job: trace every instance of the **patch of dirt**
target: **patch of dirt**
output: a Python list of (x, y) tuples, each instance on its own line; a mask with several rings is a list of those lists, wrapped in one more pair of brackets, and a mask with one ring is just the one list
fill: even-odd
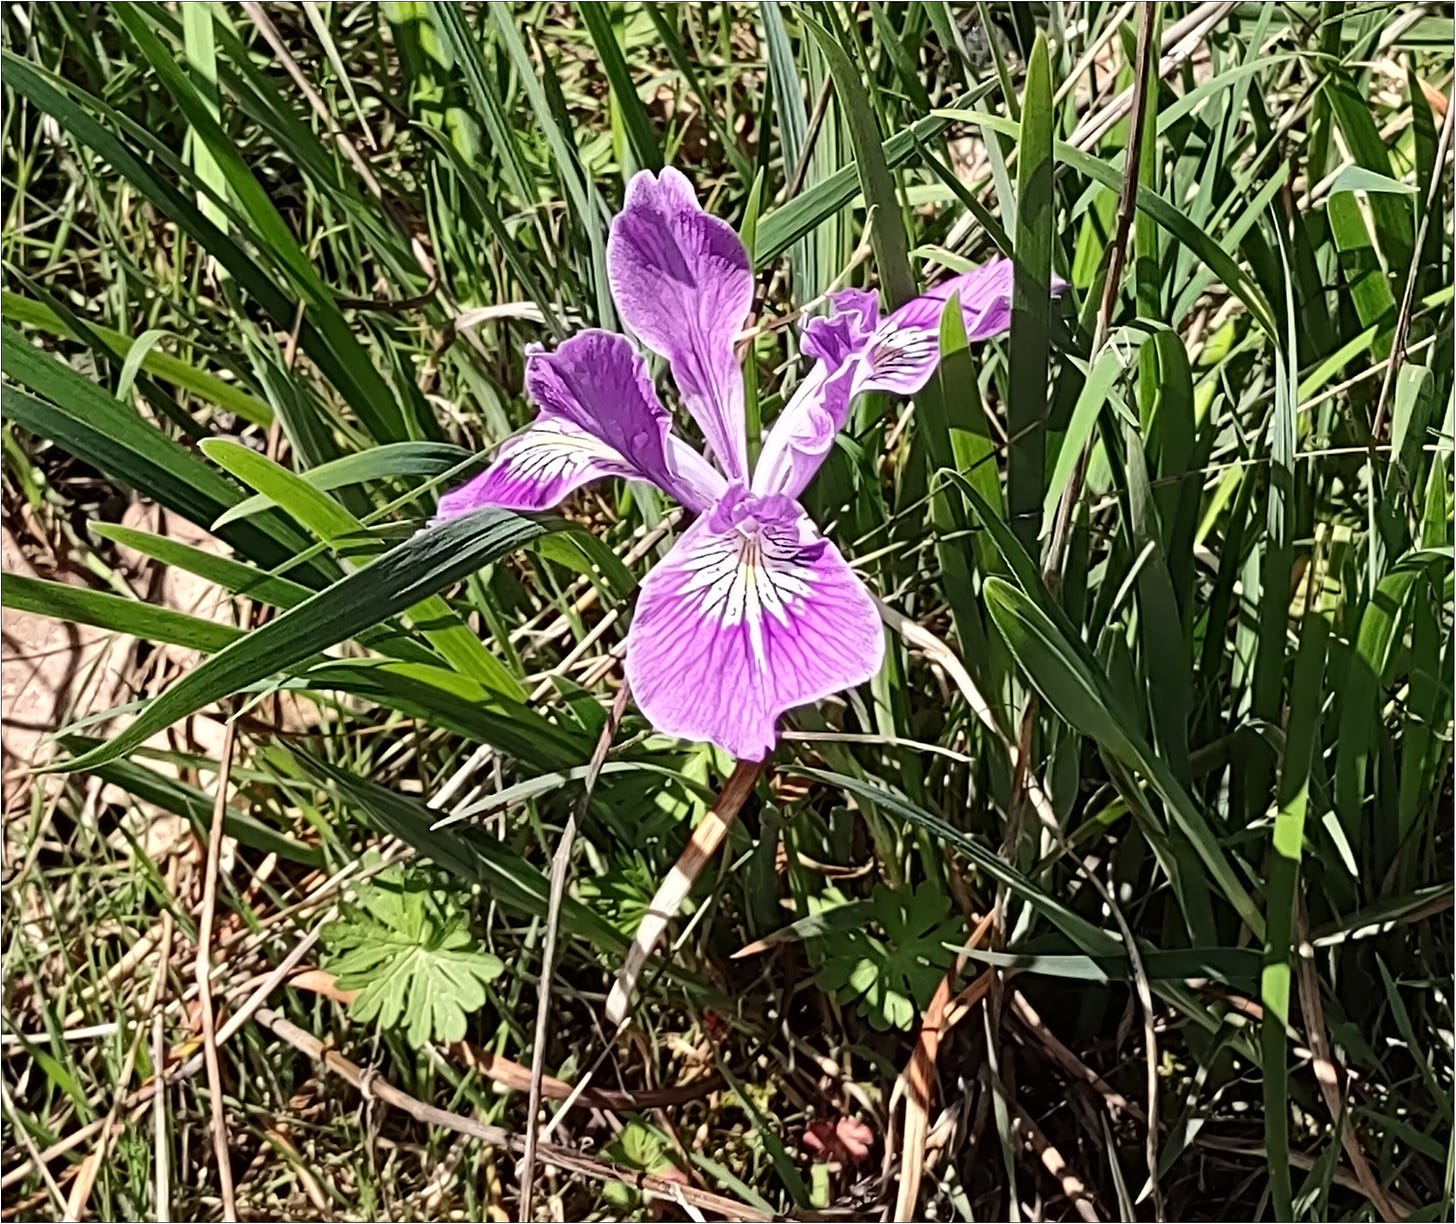
[[(23, 813), (32, 782), (31, 768), (53, 758), (55, 745), (43, 742), (53, 729), (81, 715), (109, 708), (123, 689), (124, 675), (128, 669), (129, 643), (104, 630), (6, 608), (0, 626), (3, 653), (0, 657), (0, 724), (0, 758), (3, 762), (3, 801), (6, 818)], [(65, 574), (41, 573), (7, 522), (3, 529), (3, 573), (50, 578), (80, 586), (80, 580)]]
[[(5, 824), (28, 813), (35, 779), (31, 769), (52, 759), (58, 750), (47, 737), (55, 728), (160, 693), (202, 661), (200, 652), (166, 644), (141, 642), (108, 631), (7, 608), (3, 616), (3, 700), (0, 709)], [(225, 590), (178, 567), (162, 565), (129, 547), (109, 547), (106, 558), (142, 602), (205, 619), (235, 623), (231, 598)], [(59, 547), (24, 515), (12, 515), (3, 530), (3, 572), (96, 588), (102, 584)], [(220, 555), (225, 548), (204, 529), (151, 503), (131, 502), (120, 511), (122, 525)], [(225, 727), (214, 709), (184, 721), (148, 740), (148, 747), (189, 752), (216, 759), (221, 755)], [(285, 692), (265, 708), (271, 720), (287, 731), (304, 732), (316, 727), (317, 711)], [(178, 820), (160, 811), (146, 811), (132, 832), (145, 847), (176, 842)], [(111, 787), (98, 787), (87, 807), (92, 811), (115, 801), (117, 811), (136, 811), (136, 801)], [(102, 736), (116, 730), (107, 720), (87, 726), (86, 734)], [(176, 776), (179, 771), (162, 762), (148, 761), (148, 768)]]
[[(56, 747), (45, 737), (58, 726), (156, 693), (201, 661), (198, 652), (168, 645), (140, 644), (123, 635), (8, 608), (3, 613), (3, 700), (0, 705), (4, 811), (7, 817), (24, 812), (34, 779), (31, 770), (55, 757)], [(175, 567), (163, 566), (124, 546), (113, 557), (116, 569), (143, 602), (209, 619), (228, 618), (228, 595), (212, 584)], [(3, 529), (3, 572), (79, 585), (96, 586), (79, 566), (56, 563), (49, 547), (29, 537), (27, 523), (11, 521)], [(205, 530), (152, 504), (132, 502), (121, 513), (122, 525), (162, 535), (181, 543), (216, 552), (220, 547)], [(224, 730), (215, 718), (196, 718), (179, 732), (189, 748), (214, 755), (220, 750)], [(159, 736), (154, 746), (177, 747), (178, 734)], [(106, 734), (106, 723), (86, 728), (89, 734)]]

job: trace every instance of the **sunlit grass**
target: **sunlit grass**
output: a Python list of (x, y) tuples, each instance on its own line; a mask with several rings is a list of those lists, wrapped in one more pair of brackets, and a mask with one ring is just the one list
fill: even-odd
[[(610, 481), (533, 520), (489, 513), (421, 535), (440, 495), (533, 414), (521, 391), (524, 347), (616, 320), (604, 272), (607, 225), (634, 170), (677, 165), (754, 254), (759, 329), (746, 354), (751, 418), (769, 424), (804, 371), (789, 314), (843, 284), (880, 288), (888, 305), (1000, 251), (1019, 264), (1010, 336), (972, 349), (948, 327), (941, 373), (913, 405), (866, 396), (804, 502), (887, 606), (886, 666), (862, 689), (800, 712), (643, 981), (633, 1034), (611, 1040), (600, 1014), (633, 932), (734, 763), (655, 733), (629, 702), (578, 825), (541, 1069), (593, 1090), (545, 1138), (767, 1212), (830, 1204), (869, 1215), (894, 1207), (903, 1166), (923, 1170), (917, 1218), (1445, 1218), (1451, 1211), (1452, 251), (1450, 177), (1451, 14), (1441, 6), (584, 5), (327, 5), (12, 5), (4, 14), (6, 672), (42, 699), (6, 708), (5, 1207), (56, 1219), (71, 1196), (95, 1218), (217, 1218), (223, 1210), (205, 1070), (180, 1079), (159, 1119), (136, 1093), (199, 1050), (194, 959), (216, 793), (228, 792), (212, 943), (220, 1024), (342, 904), (397, 917), (398, 956), (428, 982), (460, 931), (463, 962), (504, 965), (455, 1044), (456, 1010), (411, 997), (351, 1020), (324, 942), (307, 945), (262, 1014), (322, 1040), (419, 1101), (522, 1134), (553, 856), (617, 691), (635, 588), (686, 522), (650, 488)], [(221, 1045), (225, 1126), (240, 1215), (263, 1218), (516, 1218), (516, 1156), (361, 1098), (255, 1015)], [(636, 1192), (545, 1166), (535, 1212), (573, 1220), (648, 1213)], [(930, 1078), (911, 1064), (928, 1008), (944, 1024)], [(1121, 218), (1133, 110), (1145, 137)], [(1162, 61), (1134, 81), (1139, 22)], [(660, 1112), (630, 1094), (698, 1084)], [(82, 769), (29, 776), (30, 755)]]

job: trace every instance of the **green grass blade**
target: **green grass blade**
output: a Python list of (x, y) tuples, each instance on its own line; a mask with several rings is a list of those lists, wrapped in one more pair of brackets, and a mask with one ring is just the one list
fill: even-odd
[[(217, 58), (213, 27), (213, 5), (208, 1), (183, 6), (181, 13), (186, 58), (189, 74), (193, 77), (199, 98), (215, 120), (219, 117)], [(193, 141), (191, 148), (192, 161), (199, 177), (211, 190), (212, 196), (199, 192), (198, 205), (219, 228), (225, 229), (227, 224), (226, 214), (213, 197), (226, 197), (227, 178), (205, 141)]]
[(786, 180), (792, 176), (802, 157), (807, 134), (808, 118), (800, 83), (801, 74), (783, 18), (785, 7), (772, 0), (763, 0), (758, 7), (763, 24), (770, 83), (784, 161), (783, 175)]
[(1294, 1219), (1289, 1174), (1289, 1122), (1287, 1033), (1290, 1021), (1290, 1000), (1294, 950), (1292, 938), (1303, 846), (1303, 830), (1308, 806), (1311, 759), (1317, 740), (1323, 702), (1328, 622), (1316, 613), (1306, 616), (1295, 664), (1285, 750), (1279, 783), (1278, 807), (1273, 828), (1266, 895), (1267, 930), (1261, 983), (1265, 1142), (1270, 1161), (1271, 1190), (1277, 1218)]
[(467, 25), (467, 10), (456, 4), (431, 2), (428, 7), (435, 32), (449, 50), (452, 64), (463, 75), (467, 89), (477, 108), (489, 139), (489, 148), (507, 185), (522, 203), (535, 201), (536, 195), (534, 182), (507, 111), (500, 87), (500, 74), (486, 57), (489, 44)]
[[(544, 919), (549, 897), (548, 881), (537, 867), (480, 830), (432, 829), (436, 813), (412, 799), (309, 754), (294, 749), (293, 756), (300, 766), (337, 798), (358, 808), (373, 822), (464, 881), (485, 886), (495, 898), (517, 912)], [(573, 897), (566, 897), (561, 908), (561, 928), (604, 952), (621, 955), (629, 940)]]
[(983, 591), (992, 617), (1026, 675), (1052, 708), (1075, 729), (1093, 739), (1116, 758), (1141, 771), (1162, 796), (1176, 825), (1190, 842), (1231, 905), (1256, 935), (1263, 936), (1263, 916), (1236, 874), (1192, 800), (1168, 768), (1132, 729), (1136, 725), (1112, 697), (1105, 680), (1097, 676), (1065, 641), (1051, 620), (1022, 592), (999, 578), (990, 578)]
[[(861, 185), (855, 166), (845, 166), (761, 219), (753, 255), (755, 265), (760, 266), (774, 258), (836, 214), (853, 200)], [(918, 145), (926, 143), (949, 127), (951, 120), (937, 113), (919, 120), (883, 143), (884, 164), (892, 170), (904, 165), (914, 157)], [(965, 101), (969, 102), (987, 91), (984, 85)]]
[(1187, 785), (1190, 780), (1188, 725), (1192, 707), (1192, 686), (1188, 645), (1183, 632), (1182, 616), (1169, 573), (1167, 557), (1162, 541), (1164, 533), (1154, 501), (1141, 439), (1136, 431), (1125, 425), (1123, 433), (1124, 468), (1130, 512), (1128, 523), (1132, 553), (1140, 559), (1136, 579), (1138, 626), (1145, 669), (1157, 681), (1147, 686), (1155, 745), (1179, 780)]
[(135, 722), (103, 746), (64, 764), (66, 770), (84, 769), (120, 757), (177, 720), (319, 652), (409, 608), (507, 552), (548, 531), (547, 525), (506, 512), (485, 509), (442, 524), (419, 534), (218, 653), (148, 703)]
[[(297, 299), (279, 286), (250, 254), (212, 223), (191, 201), (81, 107), (52, 86), (34, 66), (6, 51), (0, 51), (5, 79), (10, 86), (56, 120), (66, 133), (91, 148), (224, 266), (237, 284), (259, 302), (279, 327), (292, 331), (296, 323)], [(397, 415), (392, 394), (379, 378), (369, 358), (347, 327), (333, 326), (325, 336), (307, 315), (298, 329), (300, 346), (356, 408), (364, 402), (366, 413), (376, 398), (389, 399), (392, 406), (385, 415)], [(324, 309), (325, 317), (338, 315), (331, 299)]]
[[(940, 322), (941, 361), (934, 377), (918, 398), (919, 417), (914, 444), (926, 454), (911, 461), (935, 471), (968, 470), (971, 483), (999, 501), (1000, 494), (992, 447), (958, 296), (953, 295), (942, 310)], [(993, 553), (984, 538), (977, 537), (974, 549), (965, 548), (966, 517), (960, 500), (941, 483), (931, 491), (930, 520), (938, 535), (936, 551), (963, 655), (979, 670), (981, 682), (990, 684), (983, 663), (987, 660), (986, 639), (973, 579), (974, 559), (979, 554), (983, 571)]]
[(206, 456), (248, 487), (258, 490), (302, 525), (327, 543), (339, 543), (352, 536), (367, 544), (371, 538), (363, 525), (342, 506), (313, 484), (289, 471), (272, 459), (233, 439), (218, 438), (204, 441), (200, 447)]
[[(215, 804), (214, 797), (198, 788), (162, 774), (133, 761), (116, 761), (95, 769), (94, 776), (121, 789), (134, 798), (186, 818), (199, 837), (206, 838)], [(282, 860), (317, 869), (326, 865), (323, 851), (275, 829), (252, 814), (229, 807), (224, 814), (224, 832), (242, 845), (264, 854), (277, 854)], [(74, 755), (84, 753), (101, 742), (79, 734), (61, 737), (61, 745)]]
[(577, 10), (597, 52), (611, 91), (614, 104), (622, 120), (637, 168), (656, 172), (663, 168), (662, 154), (650, 119), (640, 97), (621, 49), (609, 5), (584, 5)]
[(313, 592), (309, 587), (210, 551), (179, 542), (171, 537), (103, 521), (93, 521), (87, 526), (96, 536), (134, 550), (163, 564), (185, 570), (238, 595), (244, 595), (272, 606), (288, 608), (307, 599)]
[(542, 70), (533, 63), (517, 28), (517, 16), (507, 8), (491, 5), (488, 11), (498, 35), (505, 47), (556, 163), (558, 178), (565, 189), (581, 225), (590, 229), (597, 227), (597, 218), (589, 206), (586, 187), (574, 145), (558, 123), (542, 81)]
[(867, 206), (874, 210), (870, 226), (871, 241), (883, 291), (892, 310), (912, 298), (916, 292), (899, 205), (876, 118), (861, 81), (860, 73), (833, 35), (813, 20), (803, 16), (804, 26), (813, 36), (827, 63), (841, 104), (845, 111), (859, 176)]
[(6, 608), (121, 633), (143, 640), (174, 645), (209, 653), (218, 651), (242, 638), (244, 632), (237, 628), (116, 594), (18, 574), (7, 574), (0, 590)]
[(1014, 231), (1014, 273), (1008, 365), (1007, 430), (1010, 438), (1007, 461), (1007, 508), (1011, 527), (1028, 552), (1036, 546), (1045, 486), (1046, 423), (1049, 379), (1049, 327), (1053, 229), (1055, 209), (1050, 62), (1045, 36), (1039, 31), (1028, 61), (1020, 128), (1017, 140), (1017, 204)]
[[(664, 14), (662, 5), (650, 2), (642, 5), (674, 67), (681, 76), (692, 94), (697, 100), (705, 119), (712, 128), (735, 171), (743, 182), (752, 182), (756, 172), (741, 150), (737, 138), (727, 129), (715, 99), (706, 92), (696, 68), (677, 30)], [(666, 9), (678, 17), (678, 7), (669, 5)]]
[(336, 358), (335, 367), (345, 375), (340, 388), (349, 398), (351, 406), (374, 437), (381, 442), (406, 440), (406, 427), (396, 395), (388, 388), (345, 321), (334, 298), (293, 235), (265, 188), (256, 178), (175, 59), (150, 28), (140, 10), (121, 5), (115, 10), (117, 18), (138, 46), (188, 120), (195, 136), (209, 149), (239, 206), (255, 227), (260, 240), (308, 306), (311, 320)]
[(323, 659), (300, 668), (282, 687), (315, 692), (336, 691), (400, 713), (424, 726), (462, 737), (465, 741), (487, 745), (535, 770), (567, 769), (590, 756), (591, 745), (586, 736), (549, 721), (534, 709), (502, 697), (454, 669), (410, 658)]
[[(366, 525), (317, 487), (252, 449), (228, 439), (215, 439), (203, 444), (204, 451), (229, 472), (276, 503), (321, 540), (335, 548), (359, 543), (371, 548), (374, 540)], [(513, 700), (523, 700), (525, 689), (462, 622), (441, 596), (431, 595), (407, 610), (419, 627), (424, 635), (447, 662), (491, 690)]]
[[(142, 370), (254, 425), (265, 427), (272, 423), (273, 413), (268, 405), (235, 385), (197, 368), (189, 363), (151, 346), (146, 348), (140, 362)], [(0, 297), (0, 314), (12, 323), (34, 327), (50, 335), (70, 339), (81, 339), (70, 326), (47, 305), (6, 290)], [(134, 349), (135, 341), (121, 332), (92, 322), (88, 329), (113, 355), (123, 358)]]
[[(300, 474), (301, 478), (314, 489), (324, 491), (398, 477), (436, 477), (462, 466), (471, 459), (471, 452), (447, 443), (409, 442), (387, 444), (329, 461)], [(260, 494), (246, 499), (230, 509), (215, 522), (216, 527), (263, 512), (277, 505), (272, 499)]]
[[(1246, 305), (1255, 321), (1277, 342), (1282, 339), (1282, 333), (1275, 322), (1266, 298), (1253, 278), (1234, 261), (1215, 240), (1166, 200), (1144, 188), (1140, 188), (1135, 201), (1138, 209), (1147, 212), (1163, 229), (1193, 250)], [(1063, 163), (1115, 194), (1121, 187), (1121, 173), (1108, 164), (1062, 141), (1053, 141), (1053, 155), (1057, 162)], [(957, 106), (933, 113), (951, 120), (975, 123), (1018, 138), (1021, 125), (1000, 116)]]
[(1113, 937), (1072, 910), (964, 832), (894, 792), (858, 778), (810, 767), (798, 766), (794, 773), (821, 780), (870, 802), (922, 829), (964, 857), (989, 878), (1005, 885), (1011, 893), (1025, 900), (1083, 950), (1094, 955), (1115, 955), (1119, 945)]
[(1041, 536), (1050, 532), (1062, 494), (1070, 480), (1078, 458), (1091, 438), (1114, 385), (1126, 369), (1123, 355), (1115, 344), (1106, 347), (1093, 364), (1082, 384), (1065, 432), (1058, 445), (1051, 475), (1042, 502)]
[[(37, 398), (11, 386), (5, 389), (5, 408), (8, 419), (41, 436), (48, 437), (113, 478), (204, 527), (241, 498), (238, 490), (210, 467), (86, 379), (28, 343), (8, 326), (0, 327), (0, 364), (8, 377), (46, 399)], [(267, 564), (277, 564), (303, 550), (305, 539), (281, 521), (264, 518), (234, 525), (221, 534), (250, 556)]]
[(1360, 615), (1357, 635), (1339, 691), (1340, 715), (1335, 761), (1334, 793), (1336, 810), (1346, 836), (1358, 845), (1365, 831), (1363, 815), (1368, 797), (1366, 778), (1379, 721), (1380, 693), (1389, 680), (1389, 669), (1408, 616), (1411, 598), (1421, 574), (1417, 569), (1396, 569), (1383, 577)]

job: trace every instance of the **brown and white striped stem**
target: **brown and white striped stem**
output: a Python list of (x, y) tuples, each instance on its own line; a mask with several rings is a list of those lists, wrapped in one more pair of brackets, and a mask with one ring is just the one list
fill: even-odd
[(629, 1013), (637, 983), (648, 960), (654, 953), (666, 929), (704, 869), (722, 843), (743, 805), (751, 794), (766, 765), (762, 762), (739, 761), (713, 806), (694, 831), (689, 843), (657, 891), (639, 927), (606, 1003), (605, 1014), (610, 1026), (619, 1026)]

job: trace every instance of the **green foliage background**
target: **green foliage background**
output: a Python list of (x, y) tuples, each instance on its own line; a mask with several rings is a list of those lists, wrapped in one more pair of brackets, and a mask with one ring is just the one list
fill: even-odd
[[(36, 572), (4, 577), (4, 607), (136, 638), (135, 662), (175, 645), (206, 661), (140, 685), (114, 716), (55, 708), (55, 773), (32, 781), (6, 815), (5, 1083), (7, 1202), (56, 1218), (33, 1156), (85, 1128), (153, 1072), (147, 972), (121, 962), (170, 913), (177, 958), (157, 1001), (164, 1050), (185, 1047), (196, 920), (191, 888), (143, 851), (145, 830), (170, 813), (206, 834), (221, 771), (231, 783), (218, 990), (243, 989), (315, 930), (341, 895), (357, 897), (339, 937), (362, 1008), (284, 987), (269, 1004), (422, 1099), (519, 1130), (526, 1106), (440, 1052), (458, 1037), (529, 1065), (550, 857), (608, 713), (635, 586), (681, 523), (650, 489), (601, 486), (540, 519), (487, 511), (423, 533), (438, 494), (530, 416), (520, 391), (523, 346), (615, 320), (603, 270), (607, 222), (632, 171), (678, 165), (753, 251), (765, 320), (782, 321), (838, 283), (877, 285), (889, 304), (1000, 251), (1018, 263), (1010, 335), (971, 349), (948, 319), (940, 375), (913, 406), (864, 400), (808, 501), (893, 612), (885, 670), (861, 692), (798, 714), (722, 860), (699, 885), (611, 1073), (629, 1089), (719, 1068), (730, 1085), (615, 1143), (762, 1210), (893, 1203), (877, 1162), (831, 1170), (802, 1141), (812, 1119), (859, 1113), (886, 1140), (895, 1088), (935, 983), (997, 973), (984, 1010), (944, 1039), (933, 1117), (948, 1126), (921, 1197), (935, 1218), (1362, 1218), (1451, 1215), (1452, 252), (1450, 166), (1451, 11), (1441, 5), (637, 4), (11, 5), (4, 14), (4, 509)], [(224, 1046), (232, 1162), (246, 1210), (260, 1216), (482, 1214), (517, 1200), (490, 1151), (392, 1114), (381, 1122), (253, 1024)], [(546, 1071), (570, 1079), (598, 1060), (600, 1004), (639, 917), (732, 763), (654, 734), (629, 707), (582, 821)], [(164, 1148), (175, 1219), (217, 1216), (201, 1080), (170, 1090), (165, 1138), (132, 1114), (89, 1199), (96, 1218), (151, 1218)], [(792, 326), (773, 326), (750, 348), (750, 420), (770, 422), (800, 373)], [(194, 575), (228, 596), (212, 619), (148, 602), (152, 566)], [(543, 1209), (601, 1219), (647, 1208), (568, 1177)], [(121, 521), (129, 502), (153, 504), (211, 534), (215, 549)], [(1134, 94), (1145, 117), (1130, 226), (1117, 240)], [(223, 765), (186, 728), (234, 718), (236, 756)], [(1026, 1141), (1028, 1117), (1081, 1181), (1080, 1200)], [(1143, 80), (1132, 69), (1139, 20), (1163, 53)], [(368, 991), (380, 963), (411, 973), (416, 992)], [(70, 1187), (85, 1143), (45, 1161)], [(995, 911), (993, 938), (965, 952), (978, 919)], [(1333, 1094), (1320, 1088), (1315, 1053), (1339, 1068)]]

